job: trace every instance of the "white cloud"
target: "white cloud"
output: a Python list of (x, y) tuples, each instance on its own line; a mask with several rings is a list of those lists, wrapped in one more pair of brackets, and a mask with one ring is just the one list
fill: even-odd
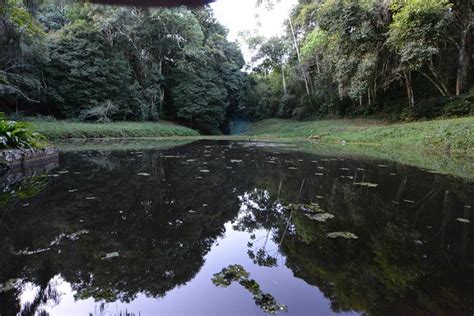
[[(268, 10), (263, 6), (259, 8), (256, 7), (256, 0), (218, 0), (210, 5), (214, 11), (215, 15), (219, 22), (229, 29), (229, 40), (233, 41), (238, 39), (238, 33), (247, 30), (255, 32), (268, 38), (272, 36), (283, 34), (284, 30), (284, 21), (288, 18), (291, 9), (297, 2), (297, 0), (283, 0), (275, 5), (274, 10)], [(249, 61), (251, 57), (251, 53), (247, 47), (242, 47), (246, 60)]]

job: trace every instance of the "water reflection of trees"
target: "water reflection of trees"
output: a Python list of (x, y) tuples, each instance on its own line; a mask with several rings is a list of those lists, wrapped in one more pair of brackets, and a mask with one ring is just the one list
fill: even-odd
[[(240, 145), (213, 144), (207, 147), (200, 144), (160, 151), (102, 153), (94, 152), (66, 155), (60, 169), (69, 173), (48, 178), (48, 184), (36, 195), (25, 202), (14, 199), (9, 205), (10, 219), (2, 223), (0, 250), (0, 284), (12, 279), (38, 286), (37, 296), (28, 307), (19, 305), (20, 286), (0, 292), (0, 316), (41, 309), (41, 302), (55, 298), (54, 285), (50, 281), (59, 274), (76, 289), (78, 299), (92, 298), (107, 301), (132, 301), (139, 292), (154, 297), (164, 296), (168, 291), (193, 279), (204, 263), (203, 259), (217, 239), (224, 234), (224, 224), (232, 220), (235, 229), (249, 233), (248, 254), (256, 264), (269, 267), (276, 266), (278, 256), (286, 257), (286, 264), (298, 278), (321, 289), (336, 311), (354, 310), (374, 314), (464, 314), (473, 310), (472, 262), (474, 253), (468, 226), (455, 221), (457, 217), (469, 217), (463, 204), (472, 204), (472, 189), (460, 180), (438, 176), (398, 166), (396, 170), (386, 171), (369, 162), (316, 159), (312, 156), (258, 151)], [(323, 223), (311, 219), (302, 212), (285, 207), (290, 203), (318, 203), (322, 209), (336, 217)], [(76, 240), (66, 238), (46, 252), (28, 256), (14, 255), (19, 250), (45, 248), (61, 234), (69, 234), (88, 230)], [(327, 232), (348, 231), (360, 236), (358, 240), (328, 239)], [(378, 183), (378, 188), (355, 186), (355, 181)], [(119, 252), (119, 257), (101, 260), (112, 252)], [(151, 176), (137, 176), (141, 172)]]
[[(334, 177), (333, 184), (325, 185), (326, 189), (319, 192), (325, 198), (318, 201), (325, 211), (335, 215), (334, 219), (322, 223), (310, 218), (303, 212), (287, 207), (288, 201), (272, 199), (268, 190), (255, 190), (244, 194), (241, 198), (241, 208), (248, 212), (237, 220), (234, 227), (252, 233), (256, 230), (267, 228), (274, 242), (280, 245), (280, 251), (286, 258), (286, 264), (298, 277), (319, 288), (331, 302), (334, 311), (357, 311), (375, 315), (396, 314), (470, 314), (474, 309), (474, 295), (472, 262), (474, 250), (468, 241), (469, 235), (455, 219), (454, 212), (463, 205), (452, 193), (433, 194), (436, 190), (429, 190), (424, 200), (416, 202), (414, 207), (410, 201), (403, 205), (395, 200), (386, 199), (383, 192), (354, 187), (351, 182), (346, 182)], [(353, 231), (359, 236), (359, 240), (327, 239), (327, 233), (333, 231)], [(296, 200), (294, 191), (284, 193)]]
[[(96, 300), (131, 302), (139, 292), (154, 298), (164, 296), (168, 291), (193, 279), (204, 263), (204, 258), (217, 238), (224, 234), (224, 224), (232, 219), (238, 211), (238, 202), (235, 198), (232, 183), (226, 183), (226, 174), (211, 175), (198, 180), (200, 161), (189, 163), (180, 158), (164, 157), (162, 152), (124, 153), (108, 156), (93, 152), (74, 156), (64, 168), (68, 176), (53, 177), (47, 188), (36, 197), (28, 200), (29, 206), (18, 213), (3, 227), (9, 230), (8, 234), (0, 234), (3, 241), (0, 247), (5, 256), (0, 256), (0, 283), (10, 279), (23, 280), (9, 291), (0, 291), (0, 299), (3, 310), (0, 315), (11, 315), (21, 312), (31, 314), (52, 296), (50, 280), (59, 274), (77, 291), (77, 299), (92, 298)], [(65, 239), (47, 251), (27, 256), (15, 255), (26, 249), (31, 250), (43, 249), (61, 234), (69, 234), (84, 230), (88, 231), (75, 240)], [(27, 306), (19, 306), (19, 288), (28, 281), (38, 286), (37, 297)], [(111, 252), (119, 252), (119, 257), (104, 259)], [(207, 190), (207, 187), (218, 187), (227, 192)], [(136, 176), (141, 172), (148, 172), (150, 177)], [(68, 191), (77, 188), (81, 189), (72, 194)]]

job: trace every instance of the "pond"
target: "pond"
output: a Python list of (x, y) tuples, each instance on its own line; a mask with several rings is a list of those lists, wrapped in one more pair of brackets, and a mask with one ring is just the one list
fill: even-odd
[(63, 153), (58, 163), (33, 172), (3, 175), (0, 201), (0, 315), (328, 315), (332, 314), (407, 315), (474, 315), (474, 257), (473, 228), (474, 183), (470, 180), (439, 174), (388, 162), (336, 155), (332, 156), (301, 152), (295, 146), (267, 143), (200, 141), (174, 146), (136, 149), (108, 150), (93, 149)]

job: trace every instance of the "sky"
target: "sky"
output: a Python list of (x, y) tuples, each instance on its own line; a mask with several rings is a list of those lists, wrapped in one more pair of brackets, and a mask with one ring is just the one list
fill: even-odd
[[(284, 30), (283, 24), (289, 15), (291, 9), (297, 2), (297, 0), (283, 0), (275, 6), (273, 10), (268, 10), (263, 6), (260, 8), (256, 8), (256, 0), (218, 0), (210, 5), (214, 11), (215, 15), (219, 22), (229, 29), (229, 40), (233, 41), (238, 40), (238, 33), (246, 30), (254, 32), (258, 31), (259, 34), (268, 37), (283, 34)], [(241, 45), (246, 61), (250, 61), (252, 53), (241, 42)], [(260, 20), (261, 26), (257, 25)]]

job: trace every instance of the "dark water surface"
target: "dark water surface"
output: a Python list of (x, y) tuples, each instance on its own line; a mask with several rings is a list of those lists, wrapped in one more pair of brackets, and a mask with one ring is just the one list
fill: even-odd
[(262, 315), (274, 313), (281, 315), (367, 314), (374, 315), (474, 315), (474, 260), (473, 227), (474, 184), (463, 179), (435, 174), (409, 167), (384, 162), (312, 155), (265, 144), (230, 142), (197, 142), (167, 149), (132, 151), (86, 151), (62, 154), (58, 165), (25, 174), (6, 174), (0, 180), (0, 315)]

